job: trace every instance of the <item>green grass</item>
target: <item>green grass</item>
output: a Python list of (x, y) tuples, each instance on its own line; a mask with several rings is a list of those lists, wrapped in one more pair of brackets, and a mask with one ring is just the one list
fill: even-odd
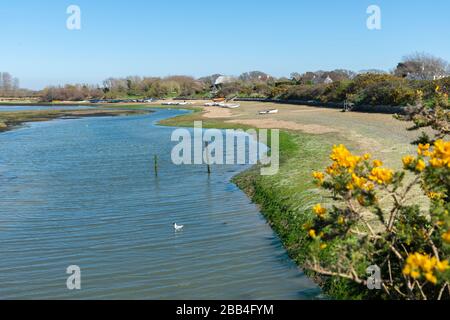
[[(273, 176), (261, 176), (257, 166), (234, 177), (232, 181), (241, 189), (256, 203), (260, 206), (263, 215), (280, 238), (289, 255), (300, 267), (304, 265), (308, 258), (306, 254), (307, 250), (307, 235), (303, 225), (312, 221), (314, 217), (311, 208), (318, 203), (328, 203), (332, 201), (328, 194), (319, 189), (313, 182), (312, 171), (323, 170), (329, 163), (328, 158), (332, 145), (342, 141), (334, 135), (316, 135), (288, 132), (284, 132), (280, 137), (280, 170), (278, 174)], [(361, 299), (363, 294), (361, 288), (348, 281), (319, 276), (311, 272), (305, 272), (321, 286), (325, 294), (336, 299)], [(323, 260), (334, 261), (333, 256), (327, 256)]]

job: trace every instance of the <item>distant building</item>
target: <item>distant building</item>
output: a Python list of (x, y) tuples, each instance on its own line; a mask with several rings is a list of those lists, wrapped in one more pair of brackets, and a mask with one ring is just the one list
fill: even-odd
[(311, 78), (312, 83), (317, 84), (330, 84), (334, 82), (330, 75), (322, 73), (323, 74), (320, 73), (313, 75), (312, 80)]
[(271, 80), (273, 78), (270, 75), (266, 74), (264, 75), (260, 75), (258, 76), (258, 80), (261, 81), (266, 82)]
[(330, 84), (334, 82), (331, 78), (330, 76), (327, 76), (325, 80), (322, 82), (325, 84)]

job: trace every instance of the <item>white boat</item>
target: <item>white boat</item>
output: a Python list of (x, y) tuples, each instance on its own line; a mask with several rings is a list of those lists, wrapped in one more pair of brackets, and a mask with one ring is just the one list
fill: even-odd
[(190, 104), (187, 102), (177, 102), (172, 101), (168, 102), (163, 102), (162, 105), (178, 106), (184, 106)]
[(240, 107), (240, 104), (227, 104), (223, 103), (219, 105), (221, 106), (219, 107), (231, 109), (235, 109)]
[(241, 107), (240, 106), (240, 104), (229, 104), (222, 102), (211, 102), (209, 103), (205, 103), (204, 106), (211, 107), (217, 107), (233, 109)]
[(280, 111), (277, 109), (273, 109), (269, 110), (262, 111), (258, 114), (264, 115), (269, 114), (276, 114)]

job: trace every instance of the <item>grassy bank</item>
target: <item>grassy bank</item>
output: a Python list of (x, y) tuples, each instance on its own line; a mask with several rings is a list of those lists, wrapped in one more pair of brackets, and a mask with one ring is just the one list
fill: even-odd
[[(289, 132), (284, 132), (280, 146), (280, 170), (278, 174), (273, 176), (260, 176), (259, 168), (255, 167), (234, 177), (233, 182), (251, 198), (253, 202), (259, 205), (263, 214), (272, 228), (279, 236), (290, 257), (302, 268), (307, 258), (306, 253), (306, 234), (303, 225), (312, 221), (314, 217), (311, 208), (318, 203), (326, 203), (331, 201), (328, 195), (319, 190), (312, 180), (311, 175), (313, 171), (322, 169), (328, 164), (328, 155), (332, 145), (343, 141), (330, 134), (320, 135), (314, 135)], [(336, 299), (359, 299), (363, 297), (360, 292), (360, 288), (356, 287), (350, 282), (340, 280), (336, 281), (330, 277), (317, 276), (316, 274), (305, 271), (315, 282), (321, 286), (325, 294)], [(330, 255), (326, 260), (334, 260)]]
[(148, 113), (150, 111), (134, 110), (130, 110), (126, 109), (122, 110), (104, 110), (94, 109), (92, 110), (50, 110), (28, 111), (0, 112), (0, 132), (10, 130), (24, 123), (29, 122), (47, 121), (60, 118), (79, 118), (84, 117), (119, 116), (132, 115)]

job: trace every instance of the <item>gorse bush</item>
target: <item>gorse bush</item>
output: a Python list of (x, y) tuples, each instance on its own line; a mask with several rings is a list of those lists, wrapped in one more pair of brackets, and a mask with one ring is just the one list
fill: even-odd
[[(315, 172), (313, 176), (318, 184), (333, 195), (335, 203), (331, 208), (319, 203), (312, 210), (316, 218), (304, 225), (304, 231), (308, 238), (308, 258), (305, 267), (321, 275), (357, 284), (363, 296), (387, 299), (450, 299), (450, 215), (450, 141), (445, 140), (449, 133), (449, 117), (448, 96), (437, 87), (436, 101), (434, 107), (424, 107), (421, 101), (402, 119), (414, 121), (414, 129), (431, 126), (437, 133), (434, 139), (424, 135), (422, 139), (424, 143), (418, 145), (417, 154), (407, 156), (402, 159), (403, 169), (399, 171), (384, 167), (382, 161), (372, 158), (371, 154), (361, 155), (352, 154), (344, 145), (334, 146), (330, 157), (333, 163), (323, 172)], [(368, 283), (367, 271), (370, 266), (377, 266), (381, 272), (380, 277), (381, 290), (370, 291), (366, 287)], [(428, 198), (427, 205), (418, 204), (419, 193)], [(423, 94), (419, 91), (416, 95), (420, 98)]]
[(376, 74), (368, 73), (359, 75), (348, 85), (347, 92), (347, 96), (351, 96), (355, 97), (354, 102), (358, 104), (369, 105), (392, 105), (396, 106), (401, 105), (407, 105), (415, 102), (417, 98), (416, 91), (408, 80), (387, 74)]
[[(378, 74), (369, 73), (360, 75), (351, 80), (336, 81), (330, 84), (298, 85), (289, 86), (285, 88), (285, 92), (281, 93), (278, 97), (282, 99), (291, 100), (313, 100), (324, 103), (331, 102), (339, 103), (348, 100), (359, 105), (379, 105), (404, 106), (415, 103), (418, 98), (417, 91), (420, 90), (425, 98), (430, 100), (434, 95), (434, 89), (438, 81), (425, 81), (409, 80), (391, 75), (387, 74)], [(439, 81), (445, 81), (445, 78)]]
[(401, 105), (406, 105), (414, 102), (417, 99), (416, 92), (417, 91), (398, 82), (388, 82), (386, 83), (382, 83), (370, 85), (360, 92), (356, 94), (358, 98), (356, 102), (359, 104), (374, 105), (392, 105), (396, 106)]

